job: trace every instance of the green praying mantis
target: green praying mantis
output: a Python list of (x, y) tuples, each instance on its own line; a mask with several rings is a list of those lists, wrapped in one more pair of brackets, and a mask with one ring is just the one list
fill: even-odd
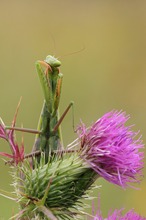
[[(48, 155), (50, 150), (50, 145), (52, 149), (52, 150), (56, 150), (60, 144), (59, 142), (61, 138), (61, 133), (58, 126), (54, 129), (58, 122), (58, 109), (60, 98), (61, 91), (61, 87), (63, 75), (59, 71), (59, 67), (61, 64), (61, 62), (52, 56), (51, 57), (50, 55), (46, 57), (45, 61), (38, 61), (36, 62), (36, 66), (38, 74), (42, 87), (45, 100), (43, 106), (41, 114), (39, 121), (38, 128), (41, 132), (41, 134), (37, 134), (36, 140), (32, 151), (36, 151), (40, 149), (40, 146), (42, 151), (45, 151), (45, 155)], [(45, 67), (43, 70), (43, 66)]]
[(42, 88), (44, 97), (44, 101), (39, 121), (37, 130), (23, 128), (11, 127), (7, 127), (7, 129), (11, 129), (19, 131), (27, 132), (36, 134), (35, 142), (31, 154), (25, 156), (28, 157), (34, 155), (40, 156), (40, 152), (44, 152), (46, 157), (46, 162), (47, 162), (49, 154), (57, 150), (63, 150), (63, 147), (61, 131), (60, 125), (65, 116), (69, 110), (73, 105), (73, 102), (70, 103), (65, 111), (61, 117), (59, 117), (59, 105), (63, 75), (60, 71), (59, 67), (61, 66), (61, 62), (53, 56), (49, 55), (48, 55), (44, 61), (37, 61), (36, 63), (36, 67)]

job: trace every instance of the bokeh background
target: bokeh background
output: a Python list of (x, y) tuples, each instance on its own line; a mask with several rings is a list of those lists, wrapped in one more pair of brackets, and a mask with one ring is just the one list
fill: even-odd
[[(11, 123), (16, 107), (21, 96), (23, 96), (17, 122), (17, 126), (21, 126), (22, 122), (24, 127), (36, 128), (43, 101), (42, 93), (34, 64), (37, 59), (43, 60), (49, 54), (54, 55), (62, 61), (61, 71), (64, 75), (62, 94), (60, 108), (62, 113), (71, 100), (74, 100), (75, 106), (74, 105), (75, 125), (77, 125), (81, 119), (88, 125), (108, 111), (114, 109), (123, 110), (131, 115), (130, 124), (135, 124), (134, 130), (140, 130), (143, 135), (144, 144), (146, 141), (146, 0), (121, 0), (117, 1), (101, 0), (86, 0), (74, 1), (56, 0), (52, 1), (46, 0), (15, 0), (11, 1), (5, 0), (0, 0), (0, 114), (7, 126)], [(125, 207), (126, 210), (133, 208), (139, 213), (146, 216), (146, 179), (145, 176), (138, 190), (130, 189), (123, 190), (101, 179), (96, 183), (103, 186), (98, 190), (94, 191), (93, 195), (100, 193), (102, 211), (105, 217), (109, 209)], [(7, 199), (0, 197), (0, 219), (7, 219), (17, 212), (17, 205)], [(9, 174), (10, 168), (4, 165), (2, 158), (0, 161), (0, 188), (8, 191), (12, 191), (11, 178)], [(65, 145), (69, 144), (75, 137), (72, 127), (72, 115), (70, 112), (62, 123), (63, 136)], [(25, 142), (26, 152), (29, 152), (33, 144), (34, 136), (29, 134), (23, 134)], [(0, 139), (0, 151), (5, 151), (9, 152), (9, 148), (5, 142)], [(21, 134), (17, 133), (19, 143), (21, 139)], [(97, 198), (94, 203), (97, 204)], [(144, 172), (146, 175), (146, 168)]]

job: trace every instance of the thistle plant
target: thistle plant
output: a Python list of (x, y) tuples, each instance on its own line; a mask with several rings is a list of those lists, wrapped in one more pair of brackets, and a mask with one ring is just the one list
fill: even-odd
[[(72, 143), (65, 147), (63, 146), (60, 125), (65, 116), (73, 104), (72, 101), (60, 118), (59, 115), (59, 106), (63, 74), (60, 71), (61, 62), (54, 57), (49, 55), (44, 61), (36, 61), (36, 68), (41, 84), (44, 97), (44, 101), (39, 121), (37, 130), (24, 128), (20, 128), (16, 127), (16, 120), (20, 103), (19, 103), (11, 126), (6, 126), (1, 118), (0, 127), (0, 138), (5, 139), (8, 143), (11, 149), (12, 155), (5, 152), (0, 152), (0, 155), (8, 158), (6, 164), (10, 166), (13, 179), (14, 193), (9, 197), (19, 204), (19, 212), (10, 219), (16, 219), (27, 220), (31, 219), (35, 220), (87, 219), (88, 215), (84, 210), (84, 205), (82, 198), (90, 199), (89, 193), (97, 184), (96, 180), (101, 177), (112, 183), (124, 188), (130, 186), (134, 183), (140, 182), (142, 178), (143, 161), (144, 155), (142, 150), (143, 144), (139, 132), (134, 132), (132, 126), (127, 126), (126, 123), (130, 118), (125, 112), (119, 111), (113, 111), (109, 112), (104, 115), (89, 127), (86, 127), (82, 121), (76, 130), (77, 138)], [(19, 147), (14, 136), (16, 131), (22, 131), (36, 134), (34, 143), (32, 150), (29, 154), (25, 154), (25, 147), (23, 143)], [(121, 217), (121, 211), (120, 209), (106, 219), (143, 219), (145, 218), (127, 217)], [(103, 219), (101, 214), (94, 214), (91, 219)], [(126, 216), (136, 216), (131, 210)]]

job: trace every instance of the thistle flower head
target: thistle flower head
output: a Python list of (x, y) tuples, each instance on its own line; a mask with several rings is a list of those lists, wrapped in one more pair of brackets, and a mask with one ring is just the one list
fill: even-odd
[(79, 137), (81, 141), (81, 157), (89, 164), (91, 168), (95, 170), (100, 176), (113, 183), (125, 187), (128, 182), (138, 182), (141, 175), (141, 170), (143, 167), (143, 163), (142, 161), (143, 157), (143, 153), (139, 151), (143, 146), (142, 142), (140, 138), (136, 139), (138, 133), (132, 131), (130, 126), (125, 126), (125, 124), (129, 118), (124, 112), (113, 111), (106, 114), (94, 123), (90, 128), (86, 128), (83, 123), (78, 129)]
[(4, 139), (9, 143), (12, 153), (13, 154), (9, 154), (5, 152), (0, 152), (0, 155), (4, 156), (8, 158), (12, 159), (12, 160), (16, 165), (21, 161), (23, 161), (24, 157), (24, 148), (23, 143), (20, 149), (14, 139), (14, 131), (10, 130), (9, 131), (5, 130), (5, 126), (4, 124), (0, 124), (0, 138)]
[(97, 214), (96, 215), (92, 220), (146, 220), (146, 218), (141, 216), (138, 214), (133, 211), (135, 210), (132, 210), (128, 211), (124, 216), (122, 213), (123, 209), (119, 210), (115, 210), (112, 214), (110, 212), (107, 218), (106, 219), (102, 217), (101, 213)]
[(94, 178), (95, 172), (84, 165), (84, 162), (77, 153), (75, 154), (66, 154), (59, 156), (53, 156), (50, 161), (46, 165), (45, 160), (45, 156), (41, 155), (41, 159), (39, 163), (37, 162), (36, 158), (33, 159), (34, 163), (33, 169), (30, 162), (25, 159), (22, 164), (18, 164), (16, 172), (13, 173), (14, 183), (15, 190), (21, 210), (20, 217), (25, 217), (28, 215), (32, 220), (36, 214), (41, 218), (38, 219), (52, 219), (50, 218), (45, 218), (46, 214), (43, 210), (40, 210), (40, 207), (44, 207), (52, 213), (57, 218), (52, 218), (53, 220), (58, 219), (71, 219), (75, 216), (77, 220), (78, 218), (79, 211), (82, 205), (81, 198), (91, 198), (85, 193), (89, 188), (93, 182), (92, 179)]
[[(18, 145), (15, 140), (14, 135), (14, 130), (12, 129), (13, 130), (7, 130), (5, 125), (1, 118), (0, 119), (0, 138), (1, 138), (7, 141), (10, 146), (12, 153), (13, 154), (9, 154), (5, 152), (0, 152), (0, 155), (4, 156), (13, 160), (11, 161), (17, 165), (19, 162), (23, 161), (24, 157), (24, 146), (22, 142), (22, 145), (19, 149)], [(17, 107), (16, 112), (14, 116), (14, 118), (12, 122), (12, 128), (13, 128), (15, 127), (17, 115), (20, 104), (20, 101)]]

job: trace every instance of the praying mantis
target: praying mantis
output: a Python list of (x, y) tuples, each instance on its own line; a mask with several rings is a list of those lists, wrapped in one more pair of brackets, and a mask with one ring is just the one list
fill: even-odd
[(45, 155), (49, 155), (50, 152), (54, 150), (61, 150), (63, 147), (62, 140), (61, 131), (59, 126), (61, 123), (64, 117), (70, 108), (73, 104), (73, 102), (71, 102), (66, 110), (60, 119), (59, 118), (59, 110), (58, 110), (61, 92), (61, 87), (62, 83), (63, 75), (60, 71), (59, 67), (61, 66), (61, 62), (57, 59), (54, 57), (50, 55), (48, 55), (44, 61), (37, 61), (36, 63), (36, 67), (40, 81), (42, 86), (44, 97), (45, 98), (38, 126), (38, 130), (41, 131), (41, 134), (37, 134), (36, 137), (35, 143), (33, 147), (33, 152), (39, 150), (41, 145), (41, 150), (45, 152)]
[[(61, 135), (58, 126), (54, 131), (54, 128), (56, 125), (58, 121), (58, 108), (60, 99), (61, 89), (63, 74), (61, 74), (59, 70), (59, 66), (61, 65), (61, 62), (52, 56), (50, 56), (50, 55), (46, 57), (45, 61), (37, 61), (36, 63), (36, 67), (40, 81), (42, 86), (44, 97), (45, 98), (42, 110), (40, 117), (38, 126), (38, 130), (41, 131), (41, 134), (37, 134), (36, 137), (35, 143), (33, 148), (33, 152), (41, 149), (43, 151), (45, 151), (45, 155), (48, 155), (50, 150), (50, 145), (52, 149), (52, 150), (56, 150), (60, 144)], [(42, 68), (45, 67), (44, 69)]]

